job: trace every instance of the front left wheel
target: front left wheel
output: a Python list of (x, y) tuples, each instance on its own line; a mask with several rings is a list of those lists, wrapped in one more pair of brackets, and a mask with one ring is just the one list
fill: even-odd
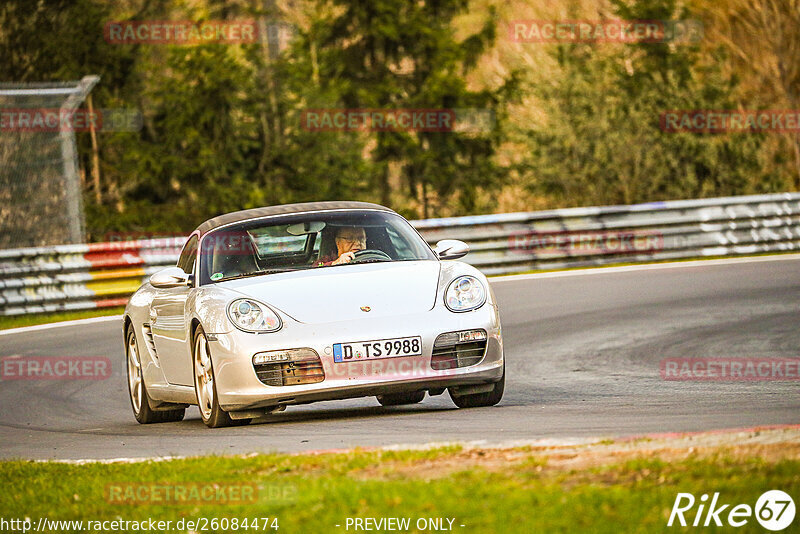
[(133, 327), (129, 326), (126, 331), (126, 350), (127, 372), (130, 399), (135, 418), (141, 424), (146, 424), (166, 422), (177, 422), (183, 419), (185, 412), (184, 408), (157, 411), (152, 409), (149, 397), (143, 377), (142, 364)]
[(500, 380), (494, 384), (490, 391), (483, 393), (463, 395), (455, 395), (452, 388), (448, 389), (451, 399), (458, 408), (488, 407), (493, 406), (499, 403), (503, 396), (505, 384), (505, 366), (503, 366), (503, 372)]
[(194, 383), (197, 402), (203, 422), (210, 428), (216, 428), (245, 425), (249, 423), (251, 419), (231, 419), (230, 415), (219, 406), (214, 373), (208, 342), (202, 327), (198, 327), (194, 336), (193, 351)]

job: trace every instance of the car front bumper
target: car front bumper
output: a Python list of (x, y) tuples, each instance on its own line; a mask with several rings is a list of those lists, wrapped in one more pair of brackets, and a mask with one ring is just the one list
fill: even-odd
[[(496, 305), (490, 301), (479, 309), (470, 312), (454, 313), (441, 306), (421, 314), (385, 317), (366, 317), (362, 320), (308, 324), (285, 319), (283, 329), (276, 333), (254, 334), (238, 331), (222, 334), (210, 334), (209, 338), (219, 404), (227, 411), (268, 409), (287, 404), (300, 404), (317, 401), (493, 383), (502, 377), (504, 368), (502, 336), (499, 315)], [(325, 375), (324, 381), (311, 384), (268, 386), (259, 380), (252, 362), (253, 355), (260, 352), (310, 347), (319, 355)], [(488, 335), (484, 358), (475, 365), (444, 370), (434, 370), (430, 365), (435, 338), (443, 333), (483, 328)], [(334, 362), (332, 346), (336, 343), (344, 343), (421, 335), (422, 356), (379, 358), (343, 363)]]

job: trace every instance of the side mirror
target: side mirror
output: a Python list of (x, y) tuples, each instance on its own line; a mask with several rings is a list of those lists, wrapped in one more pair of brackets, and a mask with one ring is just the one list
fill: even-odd
[(437, 242), (434, 251), (439, 259), (446, 260), (458, 259), (466, 255), (469, 251), (469, 245), (462, 241), (448, 239)]
[(183, 286), (188, 286), (190, 283), (190, 276), (178, 267), (169, 267), (153, 274), (149, 279), (150, 283), (153, 287), (162, 289), (173, 288)]

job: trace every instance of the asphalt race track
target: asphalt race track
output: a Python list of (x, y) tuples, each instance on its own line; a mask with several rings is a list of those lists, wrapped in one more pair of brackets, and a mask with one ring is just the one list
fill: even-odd
[(116, 320), (0, 335), (0, 356), (108, 356), (112, 361), (112, 378), (105, 380), (17, 380), (0, 382), (0, 457), (71, 459), (170, 456), (261, 451), (295, 451), (435, 442), (485, 440), (490, 443), (553, 438), (633, 435), (800, 423), (800, 381), (667, 382), (661, 378), (659, 361), (674, 357), (800, 358), (800, 256), (753, 258), (739, 264), (690, 263), (618, 272), (589, 272), (492, 280), (501, 306), (508, 373), (505, 398), (497, 407), (458, 410), (445, 393), (409, 407), (381, 408), (373, 397), (293, 407), (245, 427), (210, 430), (201, 423), (196, 406), (189, 409), (184, 422), (141, 426), (132, 417), (127, 390), (120, 321)]

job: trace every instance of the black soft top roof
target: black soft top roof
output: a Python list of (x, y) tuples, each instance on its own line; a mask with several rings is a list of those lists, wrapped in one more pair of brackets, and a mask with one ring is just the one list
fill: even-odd
[(319, 211), (328, 211), (348, 209), (361, 209), (378, 210), (395, 213), (393, 210), (377, 204), (352, 201), (326, 201), (324, 202), (312, 202), (289, 204), (256, 208), (224, 214), (208, 220), (198, 226), (196, 230), (202, 235), (221, 226), (251, 219), (277, 215), (299, 214), (304, 212)]

